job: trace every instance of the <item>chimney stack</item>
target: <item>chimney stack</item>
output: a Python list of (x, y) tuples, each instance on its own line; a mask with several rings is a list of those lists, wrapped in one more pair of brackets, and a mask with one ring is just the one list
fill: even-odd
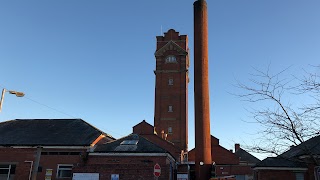
[(195, 118), (195, 162), (196, 180), (206, 180), (211, 177), (211, 173), (210, 169), (212, 165), (211, 148), (210, 120), (209, 97), (208, 55), (208, 33), (207, 10), (207, 4), (205, 0), (198, 0), (194, 2), (194, 84)]
[(164, 139), (164, 135), (165, 133), (163, 129), (161, 132), (161, 138)]
[(235, 152), (240, 149), (240, 144), (236, 143), (235, 146)]

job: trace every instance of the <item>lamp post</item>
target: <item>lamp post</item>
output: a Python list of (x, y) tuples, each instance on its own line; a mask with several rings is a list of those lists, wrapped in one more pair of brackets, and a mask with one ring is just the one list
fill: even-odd
[(22, 92), (14, 91), (10, 90), (8, 91), (4, 88), (3, 88), (1, 97), (0, 102), (0, 112), (1, 112), (4, 99), (4, 96), (6, 92), (10, 92), (8, 93), (13, 94), (17, 96), (18, 97), (23, 97), (25, 94)]

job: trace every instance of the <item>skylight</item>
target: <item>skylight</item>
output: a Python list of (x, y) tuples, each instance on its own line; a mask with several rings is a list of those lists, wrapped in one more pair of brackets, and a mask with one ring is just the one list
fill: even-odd
[(125, 140), (121, 142), (120, 145), (137, 145), (138, 144), (138, 140)]

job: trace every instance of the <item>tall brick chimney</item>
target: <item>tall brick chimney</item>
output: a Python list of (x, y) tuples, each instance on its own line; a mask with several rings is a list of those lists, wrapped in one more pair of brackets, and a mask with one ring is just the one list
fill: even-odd
[(208, 67), (208, 34), (207, 11), (207, 4), (205, 0), (198, 0), (194, 2), (194, 87), (195, 109), (195, 164), (196, 180), (206, 180), (210, 178), (210, 168), (212, 164), (211, 149), (210, 126), (209, 92)]

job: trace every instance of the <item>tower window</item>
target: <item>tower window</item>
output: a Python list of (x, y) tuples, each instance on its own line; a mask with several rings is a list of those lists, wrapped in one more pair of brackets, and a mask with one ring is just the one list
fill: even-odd
[(173, 79), (171, 78), (169, 78), (168, 83), (168, 85), (173, 85)]
[(168, 63), (176, 63), (177, 61), (175, 56), (171, 55), (169, 56), (167, 56), (165, 62)]
[(168, 134), (172, 134), (172, 127), (168, 127)]
[(173, 112), (173, 106), (171, 105), (169, 106), (168, 107), (168, 112)]

